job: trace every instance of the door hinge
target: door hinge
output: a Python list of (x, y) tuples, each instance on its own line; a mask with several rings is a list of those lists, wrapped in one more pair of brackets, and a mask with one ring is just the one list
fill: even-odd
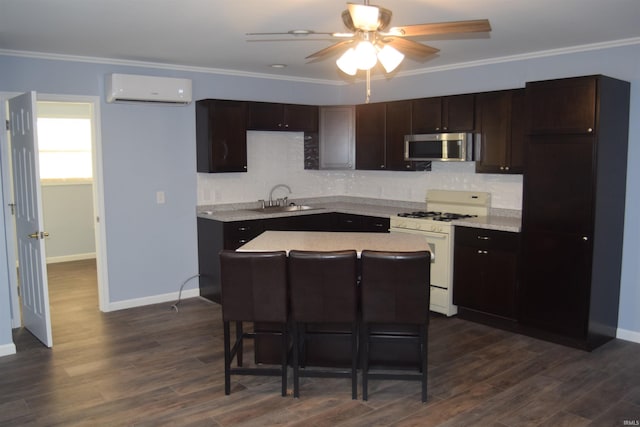
[(11, 209), (11, 214), (14, 215), (15, 215), (15, 210), (16, 204), (14, 203), (9, 203), (8, 205)]
[(10, 122), (7, 118), (7, 120), (5, 120), (5, 127), (7, 131), (10, 130)]

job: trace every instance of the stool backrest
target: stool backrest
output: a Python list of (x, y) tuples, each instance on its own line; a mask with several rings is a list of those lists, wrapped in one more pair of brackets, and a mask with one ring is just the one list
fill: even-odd
[(220, 254), (221, 278), (221, 297), (223, 316), (223, 321), (233, 321), (237, 320), (248, 321), (281, 322), (287, 322), (287, 265), (286, 252), (282, 251), (264, 252), (238, 252), (224, 249)]
[(355, 250), (327, 252), (306, 251), (290, 250), (289, 255), (289, 277), (291, 301), (291, 315), (293, 320), (299, 322), (331, 322), (342, 323), (353, 322), (357, 317), (357, 256)]
[(430, 298), (430, 252), (426, 251), (412, 252), (388, 252), (363, 250), (361, 255), (362, 269), (361, 291), (362, 295), (362, 316), (364, 322), (421, 324), (428, 323), (428, 317)]

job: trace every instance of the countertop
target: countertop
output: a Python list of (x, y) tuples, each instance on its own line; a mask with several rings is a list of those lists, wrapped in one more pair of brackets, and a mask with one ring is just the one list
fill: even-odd
[[(289, 200), (297, 204), (311, 206), (315, 209), (302, 211), (269, 213), (256, 212), (251, 210), (258, 207), (258, 203), (243, 203), (220, 205), (206, 205), (197, 207), (197, 214), (199, 218), (211, 219), (223, 222), (241, 221), (292, 216), (308, 215), (334, 212), (388, 218), (395, 216), (400, 212), (425, 209), (425, 203), (340, 196)], [(457, 226), (463, 226), (513, 232), (519, 232), (521, 227), (520, 211), (502, 209), (490, 209), (490, 215), (453, 221), (450, 223)]]
[(365, 249), (372, 250), (405, 252), (420, 251), (430, 251), (429, 246), (425, 239), (418, 235), (408, 234), (382, 233), (338, 232), (294, 231), (266, 231), (239, 248), (238, 251), (287, 251), (292, 250), (325, 251), (354, 250), (359, 254)]

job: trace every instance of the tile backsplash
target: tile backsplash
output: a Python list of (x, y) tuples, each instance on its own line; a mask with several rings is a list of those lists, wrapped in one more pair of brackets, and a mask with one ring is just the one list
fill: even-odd
[[(455, 163), (433, 162), (431, 172), (353, 171), (304, 170), (303, 134), (291, 132), (267, 132), (249, 131), (247, 135), (248, 172), (241, 173), (198, 174), (198, 205), (209, 205), (255, 201), (268, 198), (270, 189), (277, 184), (287, 184), (292, 190), (291, 198), (298, 198), (341, 195), (393, 200), (399, 200), (420, 202), (424, 201), (427, 189), (438, 189), (484, 191), (492, 193), (492, 208), (521, 210), (522, 201), (522, 175), (476, 174), (474, 162)], [(277, 189), (273, 197), (282, 197), (286, 195), (286, 190)]]

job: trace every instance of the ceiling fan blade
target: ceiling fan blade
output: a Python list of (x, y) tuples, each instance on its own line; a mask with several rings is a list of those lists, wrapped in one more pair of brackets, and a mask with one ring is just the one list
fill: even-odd
[(433, 35), (453, 33), (482, 32), (487, 32), (491, 31), (491, 27), (489, 21), (485, 19), (480, 20), (456, 21), (447, 22), (422, 24), (397, 27), (390, 28), (389, 33), (396, 35), (401, 35), (407, 37), (427, 35)]
[(331, 45), (306, 57), (305, 59), (309, 59), (316, 58), (327, 55), (344, 46), (353, 42), (353, 40), (344, 40), (339, 42), (338, 42)]
[(419, 43), (409, 39), (405, 39), (400, 37), (390, 37), (384, 39), (384, 43), (388, 44), (400, 51), (410, 56), (424, 58), (435, 53), (439, 52), (439, 49), (426, 45)]
[(341, 33), (323, 32), (318, 32), (311, 30), (291, 30), (286, 32), (259, 32), (245, 33), (245, 35), (250, 36), (260, 36), (283, 35), (291, 35), (299, 37), (303, 36), (314, 35), (329, 35), (333, 36), (335, 34), (339, 34)]

